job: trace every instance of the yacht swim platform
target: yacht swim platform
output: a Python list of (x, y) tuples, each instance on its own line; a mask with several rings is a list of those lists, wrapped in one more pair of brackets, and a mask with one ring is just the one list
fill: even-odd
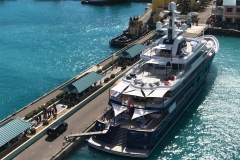
[(98, 140), (93, 137), (91, 137), (88, 141), (89, 146), (90, 146), (99, 150), (101, 150), (109, 153), (118, 155), (123, 156), (132, 157), (143, 158), (147, 158), (150, 153), (151, 153), (151, 149), (144, 149), (146, 150), (140, 149), (126, 148), (125, 143), (119, 145), (106, 143)]

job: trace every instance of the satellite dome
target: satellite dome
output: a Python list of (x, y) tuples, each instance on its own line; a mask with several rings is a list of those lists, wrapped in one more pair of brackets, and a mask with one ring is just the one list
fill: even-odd
[(188, 27), (187, 24), (183, 23), (181, 26), (181, 30), (186, 31)]
[(176, 3), (172, 2), (168, 4), (168, 9), (171, 13), (172, 10), (172, 13), (175, 9), (176, 11)]
[(158, 29), (162, 28), (162, 24), (159, 20), (156, 24), (156, 29)]

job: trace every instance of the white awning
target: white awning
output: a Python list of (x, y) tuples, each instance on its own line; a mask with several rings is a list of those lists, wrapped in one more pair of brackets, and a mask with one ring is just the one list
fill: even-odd
[(157, 110), (149, 110), (139, 109), (135, 108), (134, 111), (134, 115), (133, 113), (132, 119), (134, 119), (138, 117), (153, 113), (159, 111)]
[(142, 93), (141, 89), (137, 89), (127, 92), (122, 93), (126, 95), (131, 95), (140, 97), (144, 97), (143, 93)]
[(134, 88), (131, 86), (130, 86), (122, 93), (124, 94), (131, 91), (136, 90), (136, 88)]
[(144, 93), (146, 98), (153, 90), (154, 89), (150, 90), (142, 90)]
[(151, 59), (147, 61), (144, 63), (157, 64), (162, 65), (166, 65), (166, 63), (170, 60), (164, 60), (166, 61), (160, 60), (162, 61), (155, 59)]
[(128, 110), (127, 109), (127, 108), (128, 107), (119, 105), (112, 103), (111, 103), (114, 110), (114, 115), (116, 116), (124, 111)]
[(162, 89), (157, 89), (155, 90), (149, 95), (146, 97), (154, 97), (158, 98), (163, 97), (165, 93), (170, 89), (168, 88), (160, 88)]
[(121, 93), (122, 91), (126, 89), (129, 85), (130, 84), (126, 83), (121, 82), (116, 85), (116, 86), (111, 89), (111, 90), (116, 91)]

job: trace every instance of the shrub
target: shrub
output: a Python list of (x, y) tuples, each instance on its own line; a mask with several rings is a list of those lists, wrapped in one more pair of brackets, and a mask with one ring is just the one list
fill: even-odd
[(124, 65), (121, 69), (121, 71), (124, 71), (126, 69), (126, 65)]
[(112, 62), (111, 62), (107, 64), (101, 69), (104, 70), (105, 70), (111, 66), (112, 66)]
[(74, 106), (75, 104), (75, 102), (71, 102), (67, 105), (68, 107), (66, 108), (70, 108)]
[(25, 120), (27, 120), (31, 118), (41, 112), (44, 108), (43, 104), (41, 107), (37, 107), (39, 108), (32, 111), (25, 115)]
[(36, 129), (35, 128), (31, 128), (30, 131), (32, 135), (36, 133)]
[(25, 120), (27, 120), (34, 116), (33, 113), (33, 111), (29, 112), (26, 116), (25, 114)]
[(96, 73), (101, 73), (103, 71), (100, 69), (96, 71), (98, 72)]
[(36, 115), (41, 111), (37, 109), (36, 109), (31, 112), (33, 112), (33, 116)]
[(113, 66), (111, 65), (117, 63), (115, 62), (119, 60), (119, 57), (115, 59), (109, 63), (104, 66), (103, 66), (102, 70), (105, 70), (111, 66)]
[(64, 95), (65, 92), (63, 92), (59, 94), (55, 97), (58, 99), (61, 99)]
[(115, 74), (111, 74), (111, 76), (110, 76), (112, 79), (115, 78)]
[(106, 83), (111, 79), (108, 77), (104, 79), (104, 83)]
[(49, 124), (49, 121), (47, 120), (43, 120), (43, 125), (45, 126)]

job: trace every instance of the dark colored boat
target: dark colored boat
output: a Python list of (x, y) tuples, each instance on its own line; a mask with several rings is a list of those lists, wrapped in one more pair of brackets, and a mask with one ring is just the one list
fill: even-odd
[(142, 36), (148, 33), (149, 31), (145, 24), (140, 20), (139, 21), (139, 17), (129, 18), (129, 26), (127, 30), (122, 32), (124, 33), (123, 34), (119, 36), (114, 38), (110, 41), (109, 42), (110, 45), (117, 47), (124, 47), (136, 40)]
[(117, 47), (124, 47), (136, 40), (141, 36), (135, 36), (128, 33), (127, 34), (125, 30), (124, 33), (121, 35), (117, 37), (112, 39), (109, 43), (110, 43), (110, 45)]

